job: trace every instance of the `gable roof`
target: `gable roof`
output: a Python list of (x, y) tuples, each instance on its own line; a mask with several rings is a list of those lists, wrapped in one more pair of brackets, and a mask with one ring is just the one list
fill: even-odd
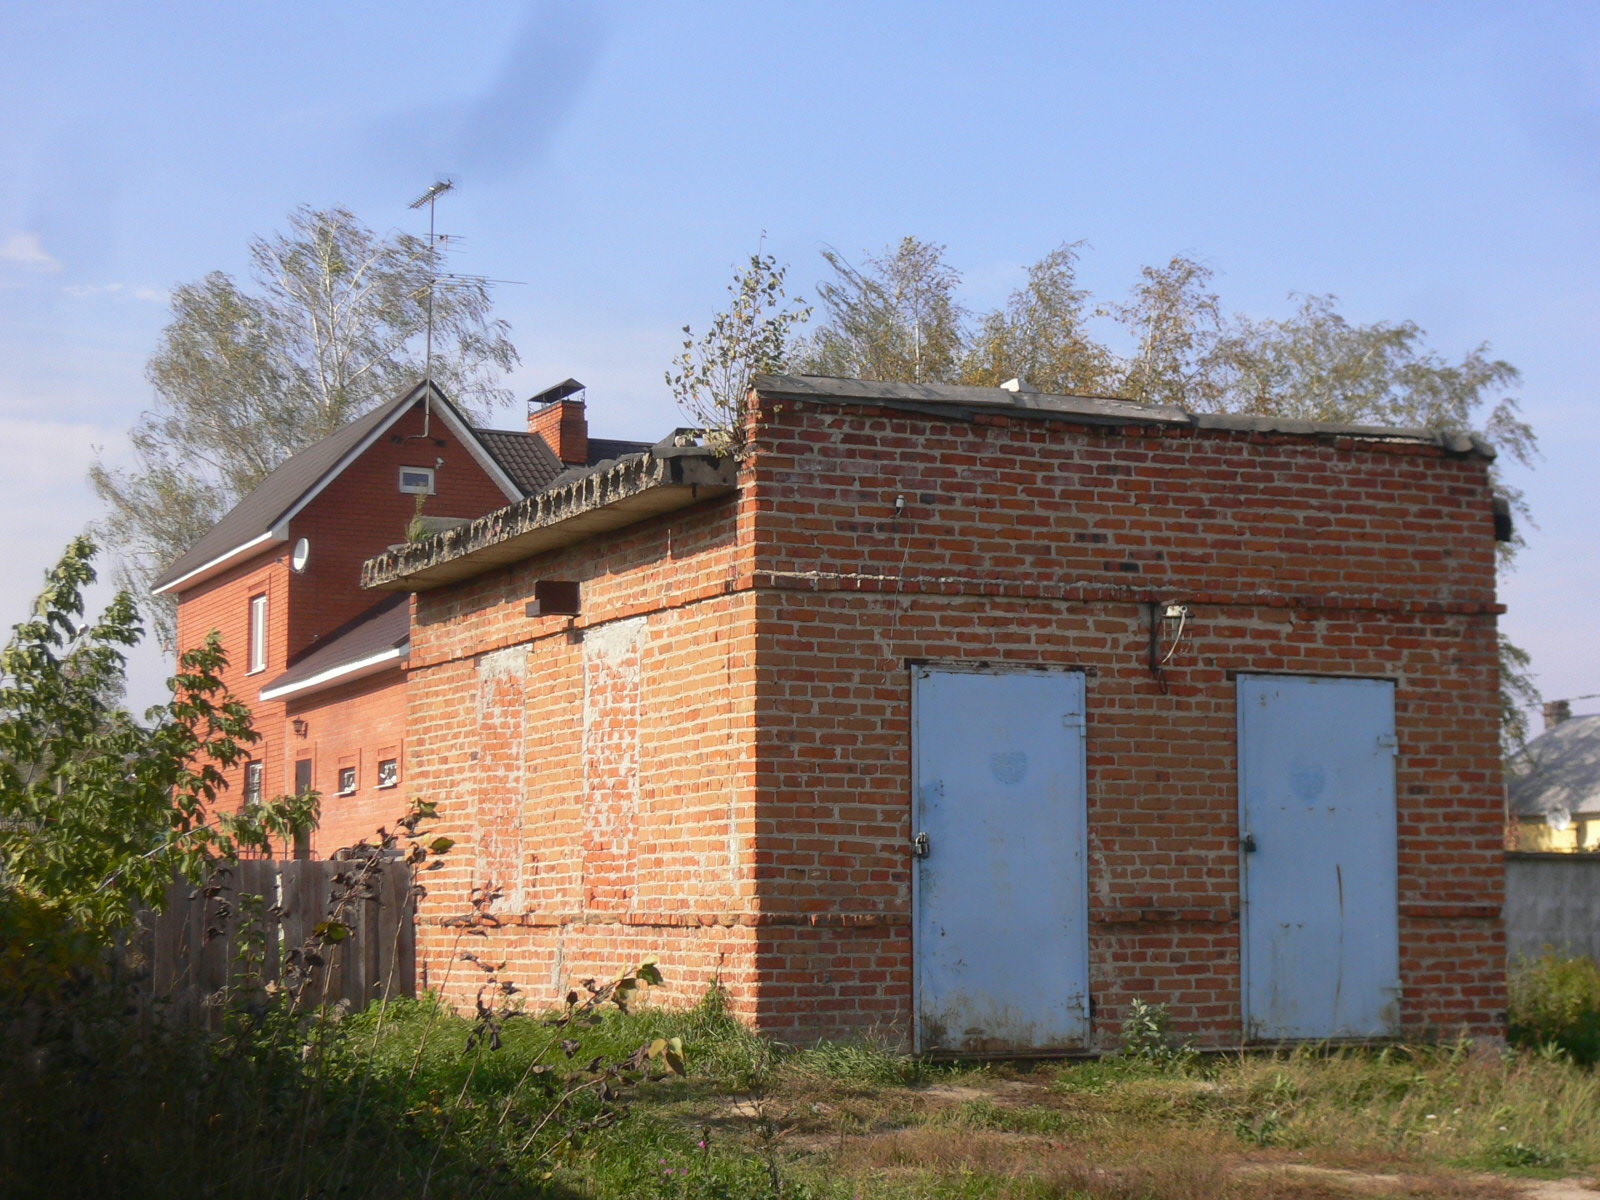
[(338, 627), (300, 656), (290, 668), (263, 687), (260, 694), (262, 699), (277, 699), (359, 679), (403, 663), (409, 648), (409, 604), (407, 595), (397, 594), (387, 597), (358, 616)]
[(157, 594), (175, 590), (183, 584), (198, 582), (253, 553), (270, 542), (287, 540), (287, 521), (404, 414), (425, 399), (513, 502), (528, 491), (481, 440), (481, 436), (434, 384), (422, 384), (359, 417), (331, 435), (287, 458), (158, 578), (152, 590)]
[(1523, 757), (1530, 764), (1528, 769), (1512, 777), (1509, 782), (1510, 807), (1515, 815), (1526, 817), (1571, 814), (1600, 815), (1600, 714), (1568, 718), (1529, 742)]

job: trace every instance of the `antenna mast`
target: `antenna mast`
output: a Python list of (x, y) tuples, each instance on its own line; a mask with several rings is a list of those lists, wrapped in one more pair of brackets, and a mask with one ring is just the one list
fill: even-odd
[(435, 225), (435, 203), (438, 196), (453, 189), (453, 181), (445, 179), (436, 182), (408, 206), (412, 210), (420, 209), (425, 203), (429, 210), (429, 274), (426, 307), (425, 357), (425, 426), (431, 411), (431, 397), (432, 341), (434, 318), (434, 294), (438, 278)]

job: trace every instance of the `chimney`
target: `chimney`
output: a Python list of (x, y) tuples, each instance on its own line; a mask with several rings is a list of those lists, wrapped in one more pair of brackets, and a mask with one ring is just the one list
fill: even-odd
[(1546, 702), (1543, 706), (1543, 713), (1544, 729), (1547, 731), (1571, 718), (1570, 700), (1555, 700)]
[(529, 399), (528, 431), (542, 438), (563, 465), (585, 465), (588, 460), (588, 442), (583, 385), (573, 378), (546, 389)]

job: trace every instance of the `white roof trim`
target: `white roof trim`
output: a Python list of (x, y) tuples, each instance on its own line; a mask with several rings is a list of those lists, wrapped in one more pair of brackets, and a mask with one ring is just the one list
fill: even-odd
[(242, 560), (271, 542), (282, 542), (287, 540), (287, 526), (281, 524), (234, 548), (162, 586), (154, 589), (152, 594), (161, 594), (178, 590), (185, 585), (199, 582)]
[(392, 648), (353, 662), (335, 666), (306, 679), (280, 687), (263, 689), (260, 693), (260, 700), (273, 700), (318, 689), (333, 682), (348, 682), (378, 673), (407, 655), (409, 647), (408, 642), (406, 646)]
[[(485, 472), (491, 477), (511, 502), (523, 500), (524, 494), (483, 447), (472, 428), (456, 416), (453, 407), (443, 395), (430, 384), (426, 387), (440, 403), (430, 405), (429, 411), (442, 419)], [(364, 453), (402, 417), (425, 399), (425, 394), (419, 394), (413, 403), (399, 406), (388, 418), (373, 428), (357, 445), (353, 447), (289, 508), (279, 518), (276, 527), (284, 527), (352, 463)]]

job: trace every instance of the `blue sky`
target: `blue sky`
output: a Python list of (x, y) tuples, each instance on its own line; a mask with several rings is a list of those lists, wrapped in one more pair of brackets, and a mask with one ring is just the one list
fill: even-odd
[[(1523, 371), (1523, 409), (1543, 440), (1544, 459), (1533, 473), (1516, 472), (1540, 524), (1505, 592), (1508, 631), (1531, 650), (1547, 696), (1600, 693), (1600, 572), (1594, 551), (1600, 428), (1594, 403), (1600, 312), (1600, 9), (1591, 4), (710, 4), (107, 4), (10, 2), (0, 16), (0, 425), (6, 569), (0, 576), (0, 627), (20, 619), (46, 565), (98, 510), (83, 478), (94, 447), (118, 461), (126, 429), (153, 398), (141, 371), (166, 319), (166, 290), (216, 268), (244, 276), (249, 238), (279, 229), (294, 206), (345, 204), (376, 229), (425, 229), (405, 204), (442, 174), (460, 185), (439, 207), (440, 228), (459, 238), (458, 269), (510, 280), (496, 295), (524, 359), (511, 384), (524, 395), (572, 374), (588, 383), (592, 427), (601, 435), (652, 437), (678, 420), (660, 378), (687, 322), (700, 324), (720, 305), (730, 266), (765, 240), (808, 296), (828, 245), (855, 259), (909, 233), (946, 244), (973, 307), (999, 303), (1030, 264), (1062, 241), (1086, 239), (1081, 279), (1104, 299), (1124, 294), (1142, 266), (1184, 251), (1209, 262), (1226, 305), (1258, 316), (1287, 314), (1290, 292), (1336, 293), (1352, 320), (1415, 319), (1450, 358), (1482, 342)], [(135, 698), (154, 700), (163, 667), (148, 653), (135, 664)]]

